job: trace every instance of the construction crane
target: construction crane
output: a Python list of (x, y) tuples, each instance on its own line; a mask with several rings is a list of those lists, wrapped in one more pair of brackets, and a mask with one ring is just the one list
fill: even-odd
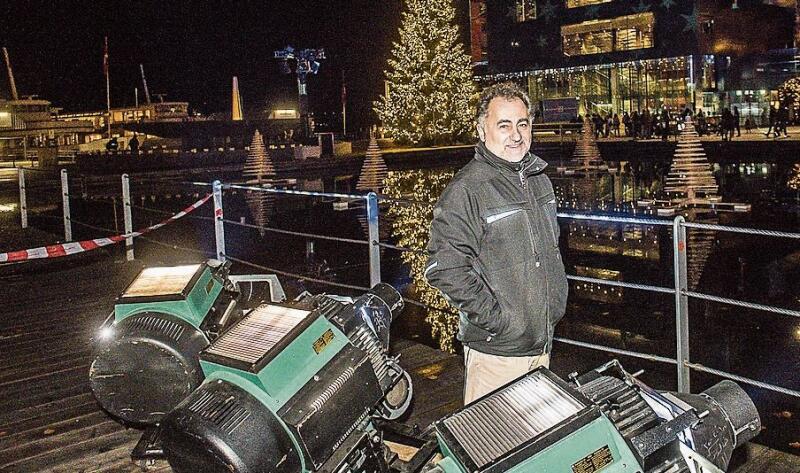
[(9, 83), (13, 100), (20, 100), (18, 95), (14, 78), (13, 72), (8, 53), (6, 47), (2, 48), (6, 64), (9, 79)]
[(147, 84), (144, 70), (143, 65), (144, 64), (140, 64), (140, 68), (145, 96), (146, 102), (148, 105), (151, 104), (151, 98)]

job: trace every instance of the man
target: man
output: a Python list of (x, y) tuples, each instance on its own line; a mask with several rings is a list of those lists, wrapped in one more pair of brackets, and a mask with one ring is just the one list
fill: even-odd
[(129, 141), (129, 145), (128, 145), (131, 152), (131, 154), (136, 155), (138, 154), (140, 144), (137, 136), (135, 132), (133, 136)]
[(439, 289), (460, 312), (458, 339), (464, 344), (466, 370), (465, 377), (465, 405), (477, 399), (539, 366), (549, 366), (555, 324), (564, 316), (568, 286), (558, 244), (560, 232), (556, 219), (556, 201), (551, 183), (543, 172), (547, 164), (529, 151), (532, 139), (530, 119), (530, 99), (517, 85), (506, 83), (491, 86), (483, 92), (477, 111), (477, 130), (479, 138), (474, 158), (454, 178), (442, 194), (435, 208), (428, 248), (429, 258), (425, 273), (428, 282)]

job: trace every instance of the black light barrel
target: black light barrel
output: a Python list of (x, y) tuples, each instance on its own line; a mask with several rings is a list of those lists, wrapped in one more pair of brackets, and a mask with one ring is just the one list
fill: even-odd
[(90, 369), (90, 385), (96, 399), (104, 410), (114, 417), (127, 424), (138, 425), (151, 425), (157, 423), (195, 389), (199, 386), (203, 379), (203, 374), (199, 364), (199, 352), (210, 343), (203, 332), (184, 321), (169, 314), (154, 312), (145, 312), (122, 320), (115, 328), (113, 338), (100, 346)]

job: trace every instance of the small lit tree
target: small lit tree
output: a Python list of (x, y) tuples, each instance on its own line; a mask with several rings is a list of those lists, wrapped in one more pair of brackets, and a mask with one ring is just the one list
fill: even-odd
[(429, 238), (430, 227), (433, 215), (433, 207), (442, 192), (453, 176), (453, 171), (427, 170), (411, 170), (413, 171), (390, 172), (386, 180), (386, 194), (395, 199), (406, 199), (411, 202), (395, 202), (390, 204), (389, 212), (394, 218), (392, 226), (393, 234), (398, 240), (398, 245), (415, 251), (402, 253), (401, 258), (410, 268), (411, 276), (414, 282), (414, 296), (430, 307), (425, 320), (430, 323), (433, 337), (437, 339), (441, 350), (454, 352), (454, 337), (457, 331), (458, 317), (457, 313), (442, 296), (438, 290), (428, 284), (424, 276), (424, 272), (427, 258), (425, 251)]
[(469, 58), (459, 40), (458, 28), (455, 24), (455, 11), (451, 0), (406, 0), (406, 10), (402, 15), (399, 42), (395, 42), (386, 73), (388, 93), (375, 103), (375, 109), (387, 132), (398, 142), (416, 144), (446, 144), (465, 140), (470, 136), (472, 127), (471, 102), (477, 93), (472, 77)]
[(796, 198), (799, 203), (800, 201), (800, 163), (795, 163), (790, 176), (787, 181), (787, 187), (794, 190), (796, 193)]
[(779, 100), (782, 104), (786, 104), (794, 110), (796, 119), (799, 113), (800, 115), (800, 77), (795, 77), (788, 80), (778, 88), (778, 96)]

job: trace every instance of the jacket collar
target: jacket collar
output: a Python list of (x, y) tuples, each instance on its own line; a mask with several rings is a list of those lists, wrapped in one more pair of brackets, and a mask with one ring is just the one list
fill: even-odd
[(487, 149), (484, 142), (479, 141), (475, 148), (475, 159), (479, 161), (484, 162), (496, 168), (501, 171), (510, 171), (516, 174), (522, 172), (525, 176), (529, 176), (541, 173), (549, 165), (542, 159), (529, 151), (521, 161), (517, 162), (510, 162), (499, 157)]

